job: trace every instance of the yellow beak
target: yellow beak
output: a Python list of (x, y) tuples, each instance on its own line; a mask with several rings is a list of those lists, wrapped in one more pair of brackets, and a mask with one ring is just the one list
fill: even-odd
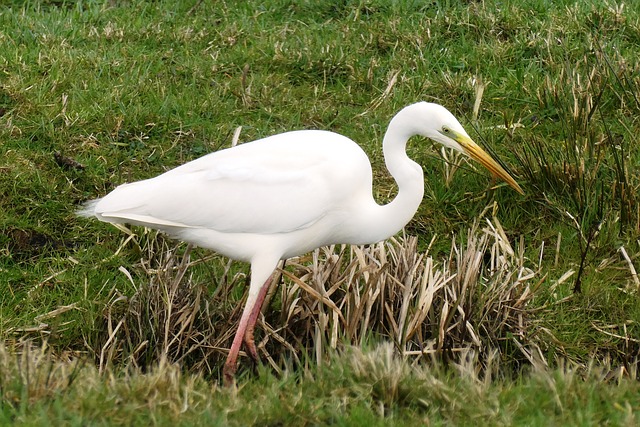
[(503, 180), (515, 190), (524, 196), (524, 192), (511, 175), (486, 152), (471, 139), (465, 135), (455, 134), (453, 139), (460, 145), (468, 156), (477, 161), (490, 171), (494, 176)]

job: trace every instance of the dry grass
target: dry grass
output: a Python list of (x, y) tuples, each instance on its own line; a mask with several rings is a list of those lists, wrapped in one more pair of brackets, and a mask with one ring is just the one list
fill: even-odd
[[(532, 362), (532, 348), (536, 348), (536, 333), (529, 305), (535, 293), (531, 283), (536, 273), (527, 267), (522, 248), (513, 248), (495, 215), (475, 222), (462, 245), (453, 238), (449, 255), (437, 261), (428, 250), (420, 251), (416, 237), (398, 237), (370, 246), (337, 246), (319, 249), (308, 255), (288, 261), (285, 268), (279, 270), (282, 284), (271, 289), (258, 322), (257, 347), (263, 358), (277, 372), (290, 365), (322, 364), (334, 349), (346, 345), (362, 346), (372, 339), (392, 342), (397, 352), (414, 363), (433, 358), (457, 363), (470, 357), (477, 361), (477, 370), (484, 370), (496, 357), (512, 368), (522, 363)], [(104, 313), (100, 338), (91, 346), (101, 370), (113, 363), (123, 363), (143, 367), (161, 360), (180, 363), (198, 372), (216, 373), (233, 337), (242, 305), (241, 301), (234, 303), (234, 288), (247, 283), (244, 274), (232, 272), (232, 264), (215, 257), (191, 261), (190, 247), (172, 247), (160, 235), (152, 234), (142, 250), (143, 256), (139, 266), (149, 278), (149, 282), (139, 285), (134, 295), (127, 297), (114, 290)], [(190, 266), (204, 261), (218, 263), (222, 273), (212, 295), (188, 273)]]
[[(198, 376), (184, 374), (179, 365), (162, 362), (156, 363), (144, 374), (135, 369), (108, 369), (101, 372), (95, 365), (67, 354), (58, 354), (45, 342), (37, 346), (32, 341), (22, 341), (10, 345), (0, 343), (0, 417), (12, 414), (11, 423), (33, 425), (29, 420), (41, 418), (44, 426), (50, 417), (58, 417), (67, 421), (69, 413), (84, 420), (82, 424), (103, 424), (107, 419), (109, 425), (139, 425), (141, 420), (148, 420), (149, 413), (160, 418), (177, 421), (184, 413), (205, 410), (211, 402), (209, 395), (216, 392)], [(57, 413), (58, 405), (64, 406), (63, 414)], [(1, 418), (3, 426), (9, 418)], [(29, 408), (38, 408), (35, 412)]]
[(0, 392), (0, 398), (9, 404), (22, 401), (34, 402), (44, 398), (50, 398), (53, 394), (71, 387), (82, 367), (79, 362), (72, 363), (70, 358), (63, 355), (53, 358), (46, 343), (38, 347), (33, 345), (28, 341), (23, 341), (14, 346), (0, 345), (0, 378), (2, 378)]
[[(373, 335), (392, 341), (400, 353), (417, 361), (425, 357), (434, 357), (456, 361), (469, 352), (477, 353), (483, 364), (495, 350), (506, 359), (523, 357), (534, 335), (529, 304), (534, 294), (529, 283), (536, 274), (525, 265), (522, 249), (514, 250), (495, 216), (482, 227), (478, 221), (470, 228), (465, 245), (452, 240), (450, 256), (439, 263), (426, 251), (418, 251), (416, 237), (404, 237), (365, 247), (322, 248), (314, 252), (310, 263), (293, 262), (294, 273), (286, 273), (294, 285), (281, 287), (281, 299), (286, 310), (281, 310), (280, 324), (290, 325), (286, 341), (295, 340), (298, 345), (312, 346), (319, 364), (327, 348), (334, 348), (340, 343), (361, 346)], [(525, 352), (510, 352), (508, 343)]]
[[(216, 368), (210, 364), (218, 353), (224, 353), (234, 334), (235, 319), (226, 317), (226, 302), (235, 286), (246, 280), (243, 274), (230, 272), (231, 262), (227, 262), (222, 268), (221, 280), (213, 294), (209, 295), (207, 285), (194, 281), (188, 270), (196, 264), (209, 261), (214, 262), (220, 261), (219, 257), (209, 257), (191, 261), (191, 246), (176, 245), (156, 232), (145, 234), (141, 248), (143, 255), (137, 267), (144, 272), (149, 281), (136, 288), (136, 292), (130, 297), (123, 295), (114, 287), (111, 291), (110, 301), (103, 313), (103, 328), (96, 342), (91, 347), (101, 371), (114, 363), (123, 363), (144, 368), (160, 361), (169, 361), (173, 363), (181, 363), (197, 371), (211, 372)], [(125, 268), (120, 268), (135, 285), (133, 277)]]
[[(576, 62), (565, 62), (559, 67), (557, 76), (546, 75), (543, 84), (537, 90), (537, 103), (542, 116), (535, 119), (540, 132), (515, 143), (521, 175), (526, 176), (530, 188), (543, 201), (542, 205), (577, 232), (577, 241), (580, 251), (580, 263), (575, 279), (574, 292), (581, 292), (585, 267), (591, 262), (590, 258), (599, 247), (620, 246), (619, 242), (606, 241), (613, 236), (637, 233), (640, 228), (640, 207), (636, 195), (640, 187), (637, 174), (632, 173), (638, 160), (634, 150), (637, 132), (633, 130), (640, 112), (638, 64), (632, 63), (595, 37), (591, 54)], [(549, 121), (561, 124), (559, 131), (554, 133), (545, 130)]]
[(336, 419), (354, 419), (350, 424), (362, 425), (357, 408), (401, 425), (414, 425), (427, 420), (456, 425), (482, 420), (493, 425), (538, 425), (542, 419), (561, 425), (576, 425), (575, 420), (592, 420), (588, 424), (637, 425), (637, 363), (628, 370), (613, 367), (607, 363), (593, 363), (583, 367), (565, 363), (552, 370), (539, 365), (517, 382), (496, 380), (477, 371), (476, 355), (452, 364), (454, 370), (444, 368), (442, 364), (412, 366), (389, 341), (364, 351), (357, 347), (347, 347), (328, 358), (328, 367), (305, 372), (305, 383), (296, 376), (278, 379), (266, 374), (264, 380), (248, 382), (238, 389), (223, 389), (203, 380), (202, 376), (185, 373), (180, 365), (159, 361), (143, 372), (134, 368), (107, 368), (101, 373), (96, 365), (65, 355), (56, 354), (51, 347), (24, 341), (12, 345), (0, 344), (0, 424), (31, 425), (101, 424), (116, 425), (263, 425), (322, 425), (335, 423)]

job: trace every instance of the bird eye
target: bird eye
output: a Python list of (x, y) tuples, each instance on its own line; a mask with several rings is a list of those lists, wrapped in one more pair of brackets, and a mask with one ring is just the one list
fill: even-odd
[(450, 133), (450, 129), (446, 126), (443, 126), (442, 131), (444, 134), (448, 134)]

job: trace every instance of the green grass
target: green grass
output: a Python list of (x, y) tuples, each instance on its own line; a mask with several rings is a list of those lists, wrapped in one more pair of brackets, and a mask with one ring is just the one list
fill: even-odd
[[(640, 210), (637, 200), (640, 120), (640, 7), (636, 2), (514, 1), (455, 2), (371, 1), (313, 2), (309, 1), (233, 2), (145, 2), (137, 1), (3, 1), (0, 13), (0, 334), (8, 352), (20, 350), (20, 341), (47, 342), (55, 360), (71, 353), (84, 361), (79, 374), (66, 372), (50, 392), (30, 394), (30, 380), (18, 375), (0, 379), (3, 421), (43, 425), (49, 418), (73, 425), (110, 418), (114, 424), (171, 423), (244, 424), (261, 419), (298, 424), (416, 423), (427, 419), (434, 423), (543, 424), (634, 424), (635, 366), (640, 348), (638, 286), (628, 262), (638, 267)], [(401, 107), (419, 100), (438, 101), (456, 114), (473, 137), (498, 155), (512, 170), (527, 194), (523, 198), (505, 186), (490, 191), (491, 178), (465, 162), (449, 182), (438, 149), (417, 140), (410, 145), (411, 156), (425, 166), (426, 198), (406, 233), (416, 235), (423, 250), (436, 235), (429, 253), (444, 264), (449, 256), (452, 235), (461, 240), (486, 207), (497, 202), (497, 215), (513, 246), (523, 245), (526, 266), (537, 273), (531, 330), (552, 369), (548, 373), (505, 372), (482, 386), (435, 363), (419, 364), (417, 373), (403, 373), (408, 384), (426, 395), (403, 391), (390, 397), (376, 397), (375, 381), (357, 376), (345, 358), (318, 369), (312, 356), (279, 379), (270, 369), (243, 372), (239, 394), (216, 388), (220, 354), (210, 360), (211, 369), (188, 373), (169, 366), (146, 374), (115, 364), (100, 376), (93, 367), (109, 334), (108, 310), (124, 310), (122, 303), (150, 280), (139, 259), (150, 259), (148, 237), (137, 230), (136, 244), (111, 226), (77, 219), (72, 213), (83, 200), (103, 195), (120, 183), (149, 177), (214, 150), (229, 146), (235, 129), (242, 125), (241, 142), (297, 128), (321, 128), (340, 132), (359, 142), (371, 157), (377, 180), (374, 195), (383, 202), (393, 194), (393, 183), (384, 170), (380, 142), (389, 120)], [(243, 293), (237, 285), (230, 300), (217, 297), (226, 276), (241, 284), (246, 267), (236, 263), (225, 273), (226, 262), (217, 259), (191, 268), (192, 282), (210, 293), (213, 321), (227, 322)], [(605, 382), (593, 371), (624, 369), (632, 379)], [(581, 377), (561, 370), (562, 363), (597, 366)], [(275, 329), (283, 316), (268, 318)], [(475, 101), (481, 101), (477, 118), (473, 113)], [(186, 419), (179, 415), (186, 400)], [(304, 347), (293, 350), (303, 359)], [(439, 384), (434, 392), (424, 384)]]
[(149, 372), (126, 372), (99, 374), (95, 367), (75, 361), (54, 363), (36, 348), (14, 357), (1, 348), (0, 358), (4, 398), (0, 406), (0, 422), (33, 425), (149, 425), (220, 425), (413, 425), (424, 423), (439, 425), (637, 425), (639, 382), (614, 376), (605, 382), (606, 369), (593, 367), (582, 374), (567, 368), (549, 372), (535, 372), (519, 379), (487, 381), (462, 365), (448, 372), (432, 367), (409, 368), (405, 362), (394, 356), (392, 347), (384, 345), (364, 352), (351, 348), (333, 357), (325, 367), (277, 378), (262, 368), (259, 379), (246, 381), (237, 390), (221, 388), (196, 375), (185, 374), (175, 365), (161, 364)]

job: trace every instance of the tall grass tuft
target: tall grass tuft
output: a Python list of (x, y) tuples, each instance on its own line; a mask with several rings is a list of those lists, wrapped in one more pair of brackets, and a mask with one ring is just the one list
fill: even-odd
[[(400, 237), (369, 246), (335, 246), (318, 249), (306, 256), (289, 260), (281, 271), (283, 285), (271, 288), (258, 323), (256, 345), (263, 358), (277, 373), (288, 367), (308, 363), (322, 365), (336, 348), (346, 345), (364, 346), (373, 338), (391, 342), (398, 354), (417, 363), (434, 359), (457, 363), (472, 356), (478, 361), (477, 370), (484, 370), (496, 356), (513, 370), (530, 359), (531, 346), (536, 347), (536, 334), (530, 304), (535, 292), (530, 282), (537, 274), (527, 267), (522, 248), (513, 248), (495, 215), (477, 220), (462, 243), (453, 238), (449, 255), (438, 260), (427, 251), (419, 251), (416, 237)], [(246, 284), (244, 275), (231, 273), (230, 264), (222, 271), (220, 283), (212, 295), (187, 272), (191, 262), (189, 248), (180, 255), (156, 234), (147, 244), (140, 264), (150, 281), (139, 286), (133, 296), (127, 297), (114, 292), (104, 315), (102, 332), (92, 348), (102, 369), (114, 363), (129, 363), (143, 367), (159, 360), (181, 363), (196, 371), (217, 372), (226, 355), (239, 319), (242, 302), (237, 300), (237, 287)], [(237, 301), (232, 309), (226, 301)]]
[(212, 372), (215, 368), (211, 362), (216, 360), (214, 354), (224, 351), (233, 336), (234, 320), (227, 317), (226, 300), (240, 281), (244, 282), (245, 275), (230, 272), (231, 262), (223, 263), (218, 288), (209, 296), (207, 285), (196, 281), (188, 274), (189, 268), (196, 264), (211, 260), (207, 258), (191, 260), (191, 246), (175, 245), (158, 233), (150, 233), (148, 238), (142, 240), (142, 257), (137, 267), (142, 270), (149, 281), (137, 287), (136, 292), (130, 297), (120, 294), (116, 288), (112, 289), (109, 303), (103, 312), (102, 329), (90, 344), (101, 371), (113, 364), (129, 364), (135, 367), (145, 368), (158, 362), (181, 363), (196, 371)]
[[(484, 365), (497, 350), (503, 361), (522, 361), (526, 356), (520, 349), (535, 343), (535, 329), (531, 315), (533, 310), (529, 305), (535, 292), (530, 283), (536, 273), (526, 267), (522, 249), (514, 250), (496, 217), (486, 218), (484, 227), (477, 220), (470, 229), (465, 244), (452, 241), (450, 255), (439, 262), (428, 251), (419, 252), (416, 237), (395, 238), (375, 245), (361, 247), (321, 248), (312, 253), (310, 263), (303, 259), (293, 265), (295, 273), (286, 274), (293, 280), (293, 286), (281, 287), (281, 299), (285, 307), (278, 322), (291, 325), (282, 336), (288, 341), (294, 341), (312, 349), (320, 364), (327, 348), (335, 348), (338, 344), (363, 345), (373, 336), (393, 342), (399, 354), (415, 360), (435, 358), (457, 362), (471, 353), (477, 354), (479, 363)], [(292, 314), (297, 314), (298, 320), (292, 325)]]
[[(640, 91), (639, 64), (630, 64), (618, 54), (610, 55), (595, 39), (592, 53), (576, 63), (564, 63), (557, 74), (548, 74), (537, 93), (539, 109), (544, 115), (536, 118), (539, 131), (537, 136), (521, 141), (516, 152), (522, 172), (528, 180), (528, 184), (538, 196), (542, 206), (556, 212), (557, 216), (576, 230), (581, 257), (573, 292), (580, 292), (584, 267), (600, 235), (612, 236), (617, 226), (618, 234), (640, 230), (640, 207), (636, 197), (640, 184), (637, 174), (630, 173), (638, 160), (630, 148), (638, 141), (632, 125), (640, 114), (640, 102), (637, 95)], [(561, 122), (562, 135), (546, 132), (548, 122)], [(600, 233), (603, 227), (613, 233)]]

